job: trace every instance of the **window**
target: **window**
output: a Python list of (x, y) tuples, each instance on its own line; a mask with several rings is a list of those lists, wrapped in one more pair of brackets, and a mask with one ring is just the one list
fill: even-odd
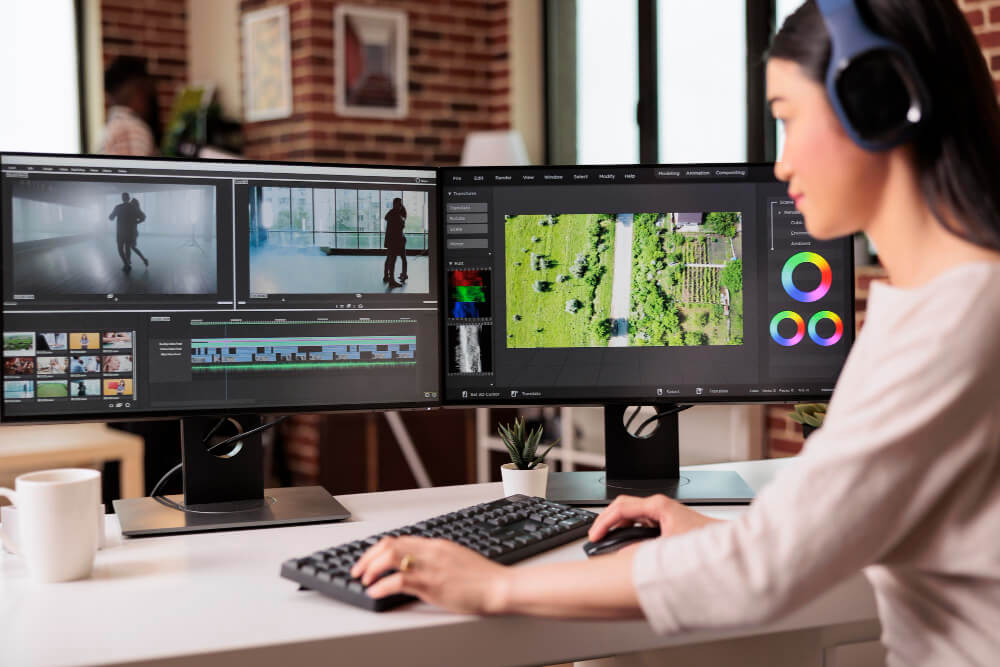
[(428, 222), (426, 217), (428, 197), (427, 192), (405, 191), (403, 195), (403, 203), (408, 215), (403, 229), (407, 239), (406, 248), (415, 249), (427, 250), (427, 244)]
[(613, 0), (545, 0), (546, 23), (548, 162), (560, 164), (659, 162), (735, 162), (774, 158), (775, 126), (765, 108), (763, 56), (771, 40), (775, 18), (782, 20), (804, 0)]
[(341, 189), (336, 191), (336, 247), (344, 249), (358, 249), (358, 190), (351, 190)]
[(577, 92), (575, 101), (577, 136), (577, 162), (583, 164), (635, 163), (639, 157), (639, 129), (636, 120), (636, 105), (638, 98), (638, 20), (636, 0), (608, 2), (604, 0), (576, 0), (576, 70)]
[(0, 2), (0, 63), (0, 88), (3, 92), (4, 103), (0, 105), (0, 150), (15, 151), (78, 153), (81, 147), (81, 129), (75, 6), (74, 0), (48, 0), (44, 2)]
[(261, 187), (260, 201), (252, 200), (250, 206), (260, 206), (260, 228), (251, 228), (251, 239), (256, 243), (266, 237), (269, 244), (300, 247), (309, 246), (356, 250), (373, 250), (380, 251), (384, 248), (385, 214), (392, 209), (394, 200), (400, 198), (407, 212), (404, 228), (407, 250), (426, 250), (428, 246), (428, 196), (426, 192), (389, 190)]
[(317, 189), (313, 191), (314, 215), (314, 244), (323, 247), (336, 247), (334, 230), (335, 230), (334, 216), (335, 208), (335, 191), (331, 189)]
[(656, 44), (658, 98), (658, 160), (665, 163), (704, 162), (741, 162), (747, 160), (746, 0), (714, 0), (710, 2), (691, 2), (687, 0), (657, 0)]

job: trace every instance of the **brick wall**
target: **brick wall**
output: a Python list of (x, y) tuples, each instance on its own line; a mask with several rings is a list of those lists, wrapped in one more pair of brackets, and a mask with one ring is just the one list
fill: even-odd
[(1000, 0), (957, 0), (972, 28), (983, 51), (993, 77), (995, 90), (1000, 99)]
[(161, 122), (165, 122), (177, 92), (187, 83), (187, 0), (100, 0), (103, 65), (105, 69), (117, 55), (141, 56), (147, 58), (150, 72), (156, 79)]
[(259, 159), (283, 159), (398, 164), (457, 165), (465, 135), (470, 131), (508, 128), (510, 123), (507, 0), (488, 2), (472, 0), (387, 0), (378, 2), (353, 0), (353, 4), (365, 4), (406, 10), (409, 23), (409, 110), (407, 118), (396, 120), (344, 118), (334, 112), (334, 8), (338, 3), (331, 0), (298, 0), (286, 4), (278, 0), (242, 0), (242, 13), (279, 3), (289, 5), (293, 85), (293, 115), (286, 119), (246, 124), (246, 155)]

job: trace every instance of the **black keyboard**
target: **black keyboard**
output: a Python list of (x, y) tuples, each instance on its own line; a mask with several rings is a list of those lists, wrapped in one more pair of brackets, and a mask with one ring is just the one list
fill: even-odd
[(503, 499), (468, 507), (407, 526), (316, 552), (306, 557), (290, 559), (282, 564), (281, 576), (296, 582), (302, 587), (372, 611), (385, 611), (414, 600), (412, 595), (398, 594), (375, 599), (367, 595), (361, 580), (350, 577), (349, 570), (365, 551), (384, 537), (410, 535), (448, 539), (474, 550), (492, 560), (504, 564), (513, 563), (585, 536), (597, 514), (535, 497), (513, 495)]

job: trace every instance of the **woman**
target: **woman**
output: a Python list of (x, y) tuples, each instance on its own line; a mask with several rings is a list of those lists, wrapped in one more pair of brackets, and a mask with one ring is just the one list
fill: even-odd
[(407, 278), (407, 262), (405, 254), (405, 241), (404, 229), (407, 213), (401, 198), (393, 198), (393, 207), (385, 216), (386, 225), (384, 245), (386, 253), (383, 282), (388, 283), (390, 288), (402, 287), (400, 283), (395, 281), (394, 273), (396, 258), (400, 257), (402, 261), (401, 273), (399, 279), (404, 282)]
[(812, 435), (802, 455), (770, 484), (739, 519), (719, 523), (661, 496), (617, 499), (594, 523), (589, 538), (600, 539), (611, 526), (636, 520), (660, 522), (663, 537), (614, 554), (585, 561), (509, 570), (451, 543), (408, 537), (384, 539), (365, 554), (353, 570), (367, 583), (400, 564), (405, 554), (411, 567), (378, 580), (368, 591), (375, 597), (403, 591), (452, 610), (584, 618), (646, 617), (658, 633), (770, 622), (863, 568), (874, 589), (890, 664), (996, 664), (1000, 653), (1000, 465), (1000, 375), (1000, 288), (1000, 116), (992, 83), (970, 29), (954, 2), (935, 0), (868, 0), (859, 4), (864, 23), (908, 50), (935, 106), (911, 141), (882, 152), (869, 152), (853, 142), (835, 112), (823, 82), (830, 56), (830, 36), (812, 0), (787, 20), (775, 40), (767, 68), (768, 96), (774, 115), (786, 125), (786, 144), (775, 174), (787, 183), (812, 235), (823, 240), (863, 230), (875, 242), (890, 282), (872, 285), (866, 323), (843, 370), (822, 429)]

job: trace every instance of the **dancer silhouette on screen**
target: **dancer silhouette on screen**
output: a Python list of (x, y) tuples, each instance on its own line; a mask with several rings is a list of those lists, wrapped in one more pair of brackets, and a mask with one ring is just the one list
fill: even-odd
[(131, 271), (131, 252), (135, 252), (148, 267), (149, 261), (139, 250), (136, 245), (138, 231), (137, 226), (147, 218), (141, 209), (138, 200), (131, 198), (127, 192), (122, 192), (122, 203), (115, 206), (108, 219), (116, 219), (117, 229), (117, 241), (118, 251), (123, 263), (123, 269), (126, 273)]
[(386, 250), (386, 256), (383, 281), (391, 288), (403, 286), (393, 278), (397, 256), (402, 260), (401, 272), (399, 279), (404, 282), (407, 278), (407, 262), (405, 252), (406, 239), (403, 231), (407, 214), (401, 198), (393, 198), (393, 207), (385, 216), (386, 224), (384, 246)]

